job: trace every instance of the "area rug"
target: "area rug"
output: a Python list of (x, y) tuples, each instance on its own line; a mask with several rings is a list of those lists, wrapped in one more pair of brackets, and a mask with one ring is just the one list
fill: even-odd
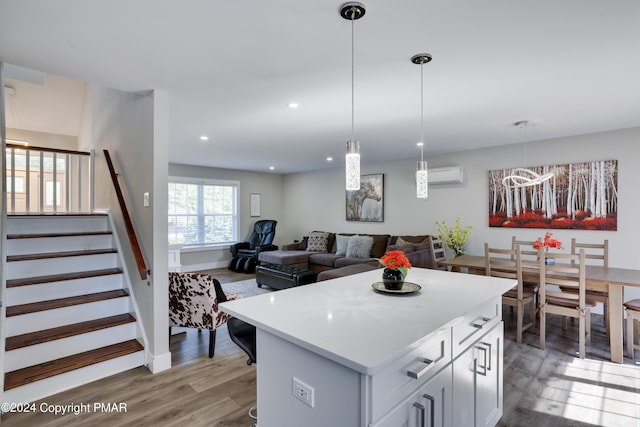
[(246, 280), (227, 283), (222, 283), (222, 287), (226, 295), (233, 294), (238, 295), (242, 298), (247, 298), (256, 295), (273, 292), (269, 287), (261, 288), (258, 287), (255, 279)]

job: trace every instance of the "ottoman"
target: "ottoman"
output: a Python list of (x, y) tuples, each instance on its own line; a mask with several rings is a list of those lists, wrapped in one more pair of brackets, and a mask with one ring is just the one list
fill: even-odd
[(314, 283), (317, 277), (317, 273), (313, 271), (292, 266), (266, 263), (261, 263), (256, 270), (256, 281), (259, 287), (265, 285), (278, 290)]

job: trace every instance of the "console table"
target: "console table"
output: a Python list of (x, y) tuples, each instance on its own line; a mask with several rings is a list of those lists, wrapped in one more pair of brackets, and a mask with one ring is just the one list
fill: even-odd
[(257, 327), (257, 369), (258, 422), (261, 427), (274, 427), (286, 425), (387, 427), (425, 425), (432, 421), (439, 425), (495, 425), (502, 415), (502, 378), (503, 324), (501, 318), (501, 294), (516, 285), (514, 280), (414, 268), (409, 271), (407, 280), (421, 285), (421, 292), (404, 295), (381, 294), (372, 289), (372, 283), (380, 281), (381, 272), (376, 270), (221, 304), (221, 309)]

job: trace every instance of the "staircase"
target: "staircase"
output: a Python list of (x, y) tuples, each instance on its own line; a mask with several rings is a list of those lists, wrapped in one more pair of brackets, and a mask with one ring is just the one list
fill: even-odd
[(128, 290), (128, 280), (122, 269), (122, 261), (117, 236), (112, 233), (112, 224), (107, 214), (67, 214), (63, 215), (41, 215), (7, 216), (6, 304), (3, 402), (31, 402), (144, 364), (145, 360), (141, 328), (135, 317), (135, 303)]

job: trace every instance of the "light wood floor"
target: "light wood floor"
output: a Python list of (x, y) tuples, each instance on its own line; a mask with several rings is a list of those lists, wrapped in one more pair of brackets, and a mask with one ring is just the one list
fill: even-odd
[[(246, 413), (256, 402), (256, 366), (246, 366), (246, 356), (229, 338), (225, 327), (218, 329), (215, 357), (207, 358), (208, 334), (190, 330), (185, 334), (174, 336), (171, 341), (172, 366), (170, 370), (154, 375), (143, 367), (122, 373), (97, 382), (62, 393), (44, 400), (49, 405), (60, 405), (106, 403), (126, 403), (127, 413), (105, 413), (89, 411), (78, 415), (56, 415), (39, 411), (32, 414), (5, 414), (2, 418), (2, 426), (63, 426), (72, 425), (127, 426), (190, 426), (247, 427), (253, 423)], [(523, 344), (514, 343), (514, 319), (507, 308), (504, 312), (505, 323), (504, 370), (504, 414), (499, 426), (568, 426), (583, 427), (596, 425), (607, 426), (640, 426), (640, 365), (626, 357), (623, 365), (608, 363), (609, 354), (601, 318), (595, 317), (592, 346), (587, 348), (587, 359), (581, 360), (573, 355), (577, 350), (577, 325), (562, 333), (559, 320), (549, 317), (546, 350), (539, 350), (537, 330), (525, 332)], [(222, 269), (213, 273), (222, 283), (249, 279), (251, 275), (235, 273)]]

